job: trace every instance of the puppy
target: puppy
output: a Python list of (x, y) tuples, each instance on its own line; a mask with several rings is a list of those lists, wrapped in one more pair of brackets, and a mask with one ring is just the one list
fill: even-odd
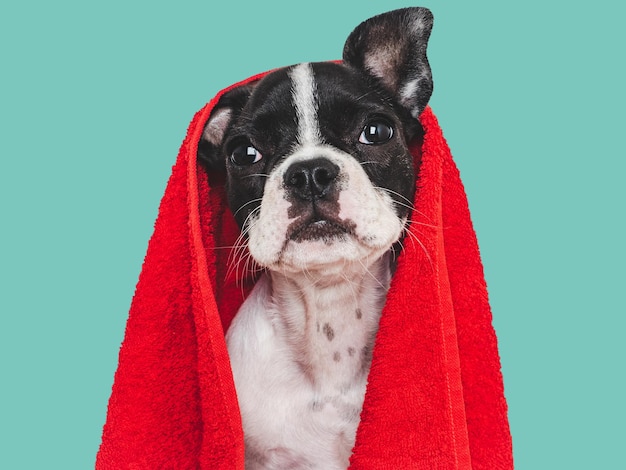
[(432, 92), (432, 78), (425, 51), (433, 20), (427, 8), (406, 8), (371, 18), (356, 28), (346, 40), (342, 63), (304, 63), (274, 71), (256, 83), (233, 90), (222, 97), (206, 124), (198, 152), (199, 159), (211, 172), (226, 171), (228, 203), (242, 232), (242, 239), (254, 262), (264, 271), (227, 332), (227, 341), (243, 424), (247, 469), (344, 469), (348, 466), (363, 403), (375, 336), (393, 270), (394, 253), (407, 227), (415, 191), (415, 165), (408, 147), (424, 136), (417, 119), (426, 106)]

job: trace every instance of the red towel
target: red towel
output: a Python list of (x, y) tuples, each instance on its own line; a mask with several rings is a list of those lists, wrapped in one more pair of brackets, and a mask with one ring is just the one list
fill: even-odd
[[(419, 118), (426, 132), (422, 147), (412, 149), (414, 156), (422, 158), (410, 236), (406, 238), (380, 322), (364, 404), (350, 469), (453, 469), (496, 470), (513, 468), (512, 450), (495, 333), (493, 329), (482, 265), (462, 183), (446, 142), (430, 107)], [(243, 286), (227, 273), (227, 260), (239, 230), (227, 208), (223, 182), (217, 174), (208, 176), (196, 164), (197, 143), (213, 106), (226, 89), (193, 117), (164, 195), (130, 311), (96, 465), (98, 470), (143, 469), (243, 469), (243, 432), (224, 334), (254, 280), (249, 274)], [(230, 88), (256, 80), (260, 74)]]

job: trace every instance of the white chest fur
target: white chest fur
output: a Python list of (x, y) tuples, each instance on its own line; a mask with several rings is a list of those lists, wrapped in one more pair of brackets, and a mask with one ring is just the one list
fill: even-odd
[(313, 280), (310, 273), (287, 277), (273, 271), (261, 278), (239, 312), (227, 334), (227, 340), (242, 417), (246, 442), (246, 469), (274, 469), (292, 468), (333, 470), (346, 468), (354, 441), (364, 396), (374, 340), (390, 277), (388, 256), (384, 256), (371, 266), (349, 279)]

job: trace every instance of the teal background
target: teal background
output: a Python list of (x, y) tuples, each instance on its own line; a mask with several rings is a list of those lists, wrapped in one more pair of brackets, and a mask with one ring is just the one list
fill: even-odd
[[(64, 1), (3, 2), (0, 8), (0, 315), (0, 469), (92, 469), (129, 306), (164, 188), (190, 119), (219, 89), (260, 71), (297, 62), (339, 58), (345, 37), (360, 21), (383, 11), (412, 4), (406, 1), (224, 2)], [(625, 377), (625, 237), (624, 62), (624, 1), (428, 1), (420, 2), (433, 10), (436, 23), (428, 51), (436, 84), (432, 104), (462, 172), (481, 249), (498, 334), (517, 469), (614, 469), (624, 465)]]

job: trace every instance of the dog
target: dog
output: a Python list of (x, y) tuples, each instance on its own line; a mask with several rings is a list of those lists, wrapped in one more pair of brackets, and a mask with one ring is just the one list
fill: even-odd
[(349, 36), (343, 49), (343, 62), (304, 63), (276, 70), (254, 83), (231, 90), (221, 97), (206, 123), (198, 149), (198, 160), (211, 172), (225, 172), (228, 203), (242, 232), (240, 241), (263, 273), (229, 327), (226, 337), (243, 425), (246, 469), (346, 469), (355, 441), (379, 320), (411, 211), (419, 162), (412, 157), (408, 147), (424, 138), (418, 119), (431, 97), (433, 86), (426, 50), (433, 22), (432, 14), (425, 8), (405, 8), (373, 17), (359, 25)]

